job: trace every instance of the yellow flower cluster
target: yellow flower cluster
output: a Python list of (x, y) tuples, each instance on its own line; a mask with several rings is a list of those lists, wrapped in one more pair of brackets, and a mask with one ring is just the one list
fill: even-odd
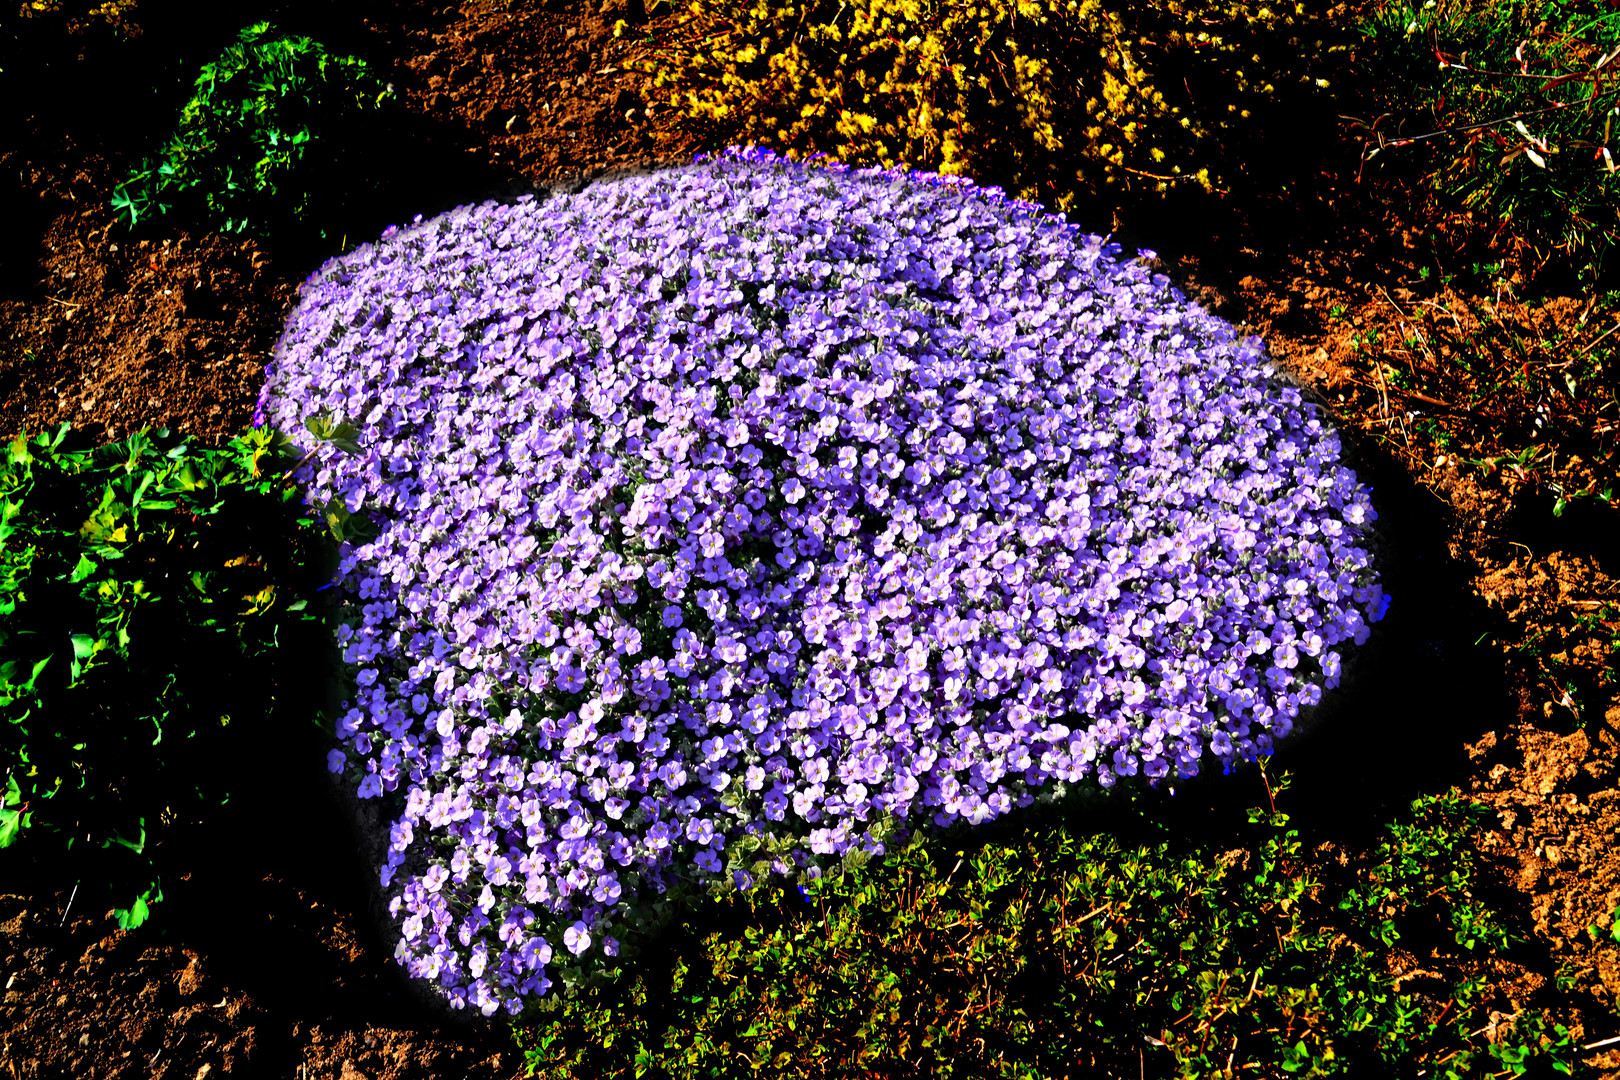
[(1228, 152), (1229, 133), (1282, 84), (1312, 89), (1323, 48), (1303, 2), (1266, 6), (1247, 0), (719, 0), (693, 0), (678, 15), (674, 41), (644, 49), (639, 65), (654, 75), (653, 94), (720, 141), (768, 145), (799, 159), (820, 153), (854, 165), (909, 166), (1001, 184), (1019, 196), (1067, 210), (1078, 193), (1123, 188), (1163, 191), (1184, 183), (1212, 190), (1242, 174), (1241, 156)]
[[(143, 31), (133, 18), (138, 0), (108, 0), (98, 3), (93, 0), (77, 0), (68, 7), (65, 28), (70, 37), (77, 37), (93, 27), (98, 20), (103, 21), (122, 39), (131, 40), (140, 38)], [(38, 16), (61, 16), (64, 12), (63, 0), (32, 0), (15, 9), (21, 18), (32, 18)]]

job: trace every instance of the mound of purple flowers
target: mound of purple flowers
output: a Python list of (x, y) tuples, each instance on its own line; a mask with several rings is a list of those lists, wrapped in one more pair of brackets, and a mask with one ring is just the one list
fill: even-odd
[(687, 880), (747, 885), (857, 850), (875, 853), (907, 823), (983, 822), (1070, 785), (1193, 776), (1206, 756), (1225, 766), (1266, 752), (1338, 678), (1344, 642), (1362, 642), (1386, 605), (1362, 542), (1374, 512), (1317, 412), (1267, 376), (1262, 350), (1111, 246), (996, 192), (945, 178), (794, 165), (751, 151), (538, 202), (469, 207), (395, 231), (324, 266), (306, 285), (270, 367), (262, 415), (290, 433), (315, 416), (357, 424), (357, 453), (319, 442), (302, 472), (312, 501), (370, 515), (379, 534), (345, 549), (338, 580), (356, 617), (338, 632), (357, 687), (330, 760), (367, 798), (393, 792), (400, 810), (383, 876), (403, 935), (397, 954), (411, 972), (488, 1015), (615, 956), (639, 898)]

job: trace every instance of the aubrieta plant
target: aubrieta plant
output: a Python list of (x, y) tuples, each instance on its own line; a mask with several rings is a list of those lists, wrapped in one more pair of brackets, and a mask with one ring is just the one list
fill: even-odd
[(330, 261), (307, 282), (269, 368), (260, 420), (314, 435), (352, 424), (351, 451), (316, 437), (297, 476), (347, 540), (337, 579), (356, 616), (337, 631), (356, 684), (329, 764), (399, 809), (382, 878), (403, 934), (397, 955), (410, 972), (487, 1015), (609, 967), (652, 896), (690, 887), (748, 887), (771, 874), (815, 877), (839, 857), (860, 862), (918, 826), (984, 822), (1035, 800), (1140, 775), (1155, 783), (1266, 754), (1339, 677), (1343, 646), (1363, 642), (1386, 606), (1363, 541), (1375, 515), (1328, 425), (1265, 367), (1263, 351), (1111, 245), (1027, 204), (956, 178), (789, 163), (765, 151), (735, 151), (668, 171), (595, 184), (574, 195), (461, 208)]

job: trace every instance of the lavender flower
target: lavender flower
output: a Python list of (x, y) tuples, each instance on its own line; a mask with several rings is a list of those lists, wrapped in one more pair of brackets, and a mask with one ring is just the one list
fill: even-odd
[(1362, 643), (1386, 606), (1363, 541), (1375, 515), (1328, 425), (1267, 369), (1263, 351), (1102, 239), (958, 178), (803, 166), (752, 150), (547, 200), (463, 207), (332, 260), (311, 278), (276, 350), (260, 412), (284, 431), (319, 413), (359, 425), (359, 454), (320, 443), (298, 474), (312, 502), (372, 516), (379, 534), (344, 550), (337, 581), (355, 616), (337, 632), (357, 688), (337, 726), (344, 749), (328, 758), (367, 798), (388, 793), (400, 808), (382, 877), (402, 929), (399, 960), (463, 1007), (509, 1010), (617, 954), (639, 899), (692, 880), (742, 888), (775, 874), (811, 875), (852, 850), (877, 854), (906, 827), (984, 822), (1071, 786), (1174, 779), (1267, 753), (1338, 678), (1345, 643)]

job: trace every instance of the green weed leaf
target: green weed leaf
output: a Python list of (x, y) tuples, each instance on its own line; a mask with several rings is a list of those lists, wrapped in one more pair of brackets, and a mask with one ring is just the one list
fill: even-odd
[(15, 775), (8, 775), (4, 796), (0, 801), (0, 848), (10, 847), (18, 837), (21, 831), (28, 823), (28, 814), (25, 809), (20, 787)]
[(134, 897), (128, 907), (114, 908), (112, 912), (120, 929), (128, 931), (136, 929), (145, 923), (151, 915), (151, 907), (163, 899), (160, 886), (155, 880), (148, 889)]
[(342, 451), (352, 454), (359, 453), (360, 448), (356, 439), (360, 429), (347, 421), (336, 421), (325, 411), (315, 416), (305, 418), (303, 422), (306, 429), (318, 440), (330, 443)]

